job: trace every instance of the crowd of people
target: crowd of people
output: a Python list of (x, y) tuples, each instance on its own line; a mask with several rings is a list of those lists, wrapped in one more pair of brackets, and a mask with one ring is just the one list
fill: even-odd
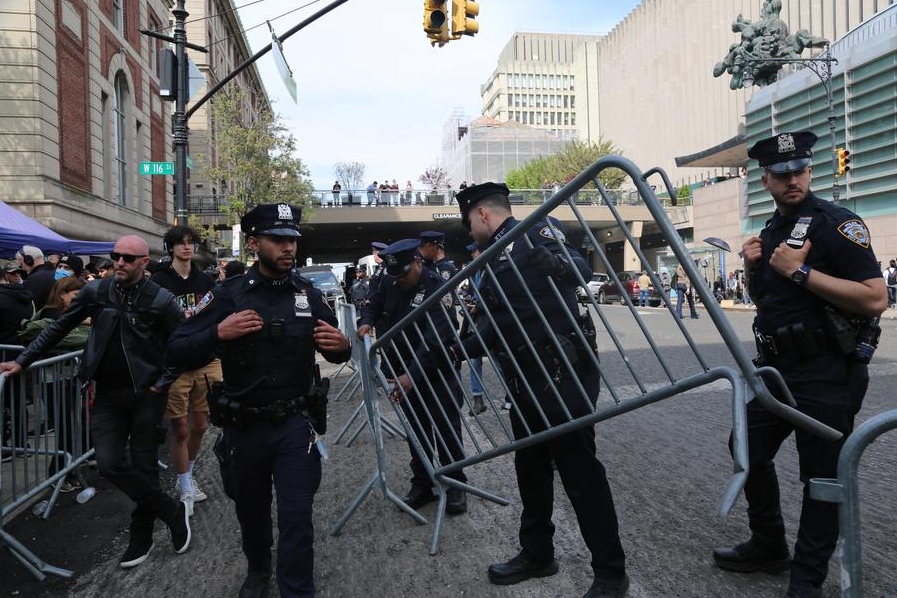
[[(314, 596), (313, 500), (321, 479), (321, 435), (325, 432), (327, 383), (316, 370), (316, 353), (334, 364), (349, 360), (350, 344), (321, 293), (295, 269), (301, 208), (284, 204), (262, 204), (242, 216), (241, 228), (258, 261), (243, 272), (242, 265), (223, 267), (218, 284), (191, 263), (200, 236), (188, 227), (173, 227), (164, 238), (170, 262), (148, 277), (149, 247), (140, 236), (119, 238), (109, 259), (88, 267), (76, 256), (60, 256), (55, 264), (34, 247), (22, 247), (0, 290), (1, 342), (11, 344), (9, 320), (47, 320), (21, 353), (0, 364), (0, 373), (15, 376), (78, 328), (88, 326), (79, 378), (94, 383), (90, 427), (100, 473), (133, 500), (129, 544), (119, 563), (126, 569), (143, 563), (153, 549), (153, 526), (158, 519), (169, 529), (173, 551), (186, 552), (191, 542), (190, 515), (205, 496), (191, 474), (208, 421), (224, 429), (215, 449), (226, 494), (234, 501), (248, 567), (240, 597), (264, 596), (274, 573), (281, 597)], [(837, 505), (812, 499), (805, 487), (811, 478), (835, 477), (839, 452), (862, 404), (868, 382), (867, 364), (877, 341), (877, 320), (897, 289), (897, 263), (882, 272), (863, 221), (844, 208), (819, 199), (810, 190), (813, 133), (783, 133), (757, 142), (748, 152), (763, 170), (761, 180), (777, 207), (766, 227), (743, 245), (745, 285), (756, 304), (757, 363), (778, 368), (801, 411), (843, 433), (841, 441), (823, 440), (778, 418), (753, 401), (748, 404), (749, 471), (745, 487), (751, 536), (743, 543), (713, 551), (715, 565), (731, 571), (791, 572), (786, 598), (818, 598), (838, 536)], [(471, 361), (472, 417), (484, 410), (481, 366), (475, 366), (489, 352), (510, 394), (505, 399), (515, 440), (591, 412), (598, 398), (600, 380), (595, 349), (576, 345), (564, 359), (575, 366), (559, 367), (552, 339), (577, 337), (577, 281), (591, 278), (591, 268), (551, 218), (525, 231), (528, 242), (511, 243), (488, 263), (489, 276), (476, 276), (460, 307), (443, 286), (458, 270), (447, 256), (443, 232), (429, 231), (390, 244), (372, 243), (370, 259), (360, 261), (348, 293), (358, 312), (356, 343), (370, 334), (393, 336), (380, 365), (420, 444), (409, 441), (411, 480), (403, 502), (417, 510), (438, 498), (424, 458), (444, 465), (464, 459), (460, 362)], [(522, 504), (518, 554), (487, 567), (491, 584), (510, 585), (557, 573), (553, 516), (556, 471), (575, 511), (583, 541), (591, 553), (593, 581), (583, 598), (621, 598), (630, 585), (608, 474), (596, 454), (595, 429), (589, 425), (516, 450), (513, 462)], [(456, 195), (461, 218), (474, 242), (466, 248), (473, 257), (495, 245), (517, 225), (505, 184), (469, 185)], [(805, 492), (794, 553), (787, 546), (773, 458), (789, 433), (795, 432)], [(174, 497), (159, 488), (157, 452), (165, 429), (172, 430), (171, 448), (178, 479)], [(451, 473), (444, 507), (451, 516), (467, 513), (464, 470)], [(692, 318), (696, 318), (689, 277), (681, 267), (663, 282), (678, 294), (677, 316), (687, 300)], [(390, 335), (398, 323), (430, 297), (438, 294), (416, 334)], [(272, 497), (276, 492), (279, 530), (276, 567), (272, 560)], [(477, 332), (460, 330), (457, 308), (468, 309)], [(518, 352), (531, 344), (548, 367), (531, 367), (533, 355)], [(397, 188), (371, 189), (377, 201)], [(648, 289), (652, 281), (644, 272), (638, 286)]]

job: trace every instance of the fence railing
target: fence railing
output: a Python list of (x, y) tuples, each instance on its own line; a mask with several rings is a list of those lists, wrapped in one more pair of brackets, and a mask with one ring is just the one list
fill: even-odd
[[(73, 476), (86, 491), (79, 495), (79, 502), (87, 502), (93, 495), (80, 472), (80, 466), (94, 454), (87, 432), (89, 404), (84, 400), (76, 375), (82, 350), (46, 358), (36, 362), (18, 376), (10, 378), (0, 374), (0, 402), (2, 406), (3, 424), (0, 428), (0, 496), (3, 500), (0, 515), (0, 544), (5, 544), (16, 558), (39, 580), (44, 580), (46, 572), (70, 578), (72, 572), (46, 563), (4, 529), (6, 522), (28, 504), (35, 503), (35, 513), (46, 519), (50, 516), (67, 477)], [(15, 346), (0, 346), (0, 353), (11, 354), (22, 348)]]

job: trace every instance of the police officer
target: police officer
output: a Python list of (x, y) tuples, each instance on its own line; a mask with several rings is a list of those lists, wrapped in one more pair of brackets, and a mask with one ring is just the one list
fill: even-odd
[(424, 265), (432, 268), (445, 280), (449, 280), (457, 271), (454, 261), (447, 257), (445, 251), (445, 237), (444, 233), (437, 231), (424, 231), (419, 234), (420, 244), (419, 252), (424, 259)]
[(212, 417), (223, 419), (224, 432), (217, 449), (226, 494), (234, 500), (241, 528), (243, 549), (248, 561), (248, 573), (239, 593), (244, 598), (266, 595), (271, 569), (272, 524), (271, 511), (271, 485), (273, 477), (278, 509), (277, 581), (281, 597), (307, 597), (314, 596), (312, 502), (320, 482), (321, 468), (314, 427), (323, 424), (309, 416), (316, 408), (310, 402), (316, 350), (332, 363), (346, 362), (350, 356), (349, 340), (337, 329), (337, 320), (318, 289), (294, 270), (302, 208), (283, 204), (259, 204), (240, 219), (248, 247), (259, 259), (243, 276), (228, 279), (208, 293), (194, 309), (194, 315), (171, 337), (169, 361), (189, 369), (206, 364), (220, 347), (224, 380), (223, 397), (211, 401)]
[[(865, 363), (871, 355), (861, 349), (857, 355), (857, 342), (876, 330), (876, 319), (887, 306), (887, 292), (871, 246), (870, 233), (861, 219), (849, 210), (817, 197), (810, 191), (812, 146), (818, 138), (811, 132), (782, 133), (755, 143), (747, 153), (764, 169), (760, 179), (775, 201), (776, 210), (758, 237), (750, 237), (742, 247), (751, 296), (758, 306), (754, 326), (761, 363), (778, 368), (797, 402), (797, 409), (847, 436), (852, 430), (869, 382)], [(845, 440), (827, 441), (774, 416), (755, 401), (748, 404), (749, 473), (745, 487), (751, 538), (737, 547), (714, 550), (715, 565), (726, 570), (780, 572), (790, 569), (789, 598), (818, 598), (839, 533), (838, 505), (809, 498), (809, 479), (837, 477), (837, 460)], [(800, 463), (800, 477), (804, 484), (802, 509), (793, 560), (789, 556), (779, 498), (779, 488), (773, 460), (781, 444), (794, 430)], [(878, 341), (870, 340), (867, 349)]]
[[(519, 534), (522, 551), (507, 562), (493, 564), (488, 571), (490, 582), (501, 586), (555, 574), (559, 566), (554, 557), (552, 513), (555, 463), (577, 517), (583, 537), (591, 553), (594, 581), (584, 598), (625, 596), (629, 584), (612, 496), (603, 465), (596, 457), (594, 427), (586, 427), (515, 452), (515, 467), (523, 509)], [(555, 349), (548, 335), (563, 337), (576, 334), (567, 312), (579, 313), (576, 301), (577, 271), (588, 281), (592, 270), (574, 248), (567, 244), (557, 223), (538, 222), (526, 234), (533, 247), (524, 239), (517, 240), (488, 264), (494, 276), (484, 276), (479, 290), (492, 318), (480, 318), (477, 323), (482, 339), (498, 352), (504, 345), (496, 338), (500, 332), (511, 348), (525, 346), (525, 333), (545, 362)], [(510, 416), (515, 439), (521, 439), (545, 428), (539, 407), (554, 425), (567, 420), (561, 407), (531, 354), (514, 356), (527, 378), (522, 385), (512, 364), (501, 367), (515, 400)], [(464, 226), (484, 252), (519, 223), (511, 214), (508, 186), (491, 182), (468, 187), (457, 196)], [(591, 412), (599, 393), (600, 376), (592, 357), (583, 353), (583, 347), (577, 347), (576, 377), (566, 368), (547, 365), (562, 401), (574, 418)], [(477, 337), (469, 337), (463, 344), (468, 357), (479, 357), (483, 352)], [(561, 305), (548, 281), (552, 277), (564, 299)], [(563, 241), (574, 263), (569, 262), (556, 241)], [(578, 383), (588, 392), (589, 403), (583, 400)], [(519, 282), (512, 260), (524, 279)], [(549, 328), (545, 330), (540, 317), (546, 318)], [(533, 389), (532, 396), (523, 390), (527, 386)], [(460, 350), (452, 347), (457, 357)], [(517, 326), (518, 318), (524, 330)]]
[[(418, 320), (424, 339), (414, 332), (407, 335), (408, 343), (403, 339), (396, 339), (397, 356), (387, 351), (393, 370), (384, 365), (384, 373), (389, 377), (396, 373), (396, 383), (405, 390), (409, 400), (400, 402), (428, 456), (432, 460), (432, 446), (437, 446), (440, 460), (444, 465), (464, 458), (461, 440), (460, 404), (461, 390), (452, 366), (439, 346), (444, 338), (452, 338), (454, 323), (447, 315), (446, 305), (440, 301), (431, 309), (429, 319)], [(380, 253), (385, 267), (386, 277), (364, 307), (359, 321), (358, 334), (360, 339), (370, 333), (376, 321), (380, 335), (388, 330), (439, 289), (443, 281), (433, 270), (424, 267), (418, 252), (420, 242), (416, 239), (404, 239), (389, 246)], [(437, 498), (432, 491), (432, 481), (409, 438), (412, 474), (410, 491), (402, 500), (415, 510)], [(450, 514), (466, 513), (466, 493), (453, 487), (447, 490), (446, 512)], [(443, 368), (444, 385), (437, 375), (425, 373), (436, 368)], [(449, 475), (463, 483), (467, 480), (462, 470)], [(402, 395), (397, 389), (393, 394), (393, 399), (400, 399)], [(410, 391), (413, 381), (420, 394)], [(448, 419), (441, 416), (444, 409)], [(434, 431), (430, 416), (436, 424)]]

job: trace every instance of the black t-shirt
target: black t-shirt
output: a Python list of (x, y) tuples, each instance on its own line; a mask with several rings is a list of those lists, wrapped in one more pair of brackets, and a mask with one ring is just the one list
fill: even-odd
[(204, 296), (215, 287), (215, 280), (208, 274), (191, 265), (190, 272), (187, 278), (183, 278), (169, 263), (154, 274), (150, 279), (172, 293), (175, 297), (178, 304), (183, 310), (194, 309)]

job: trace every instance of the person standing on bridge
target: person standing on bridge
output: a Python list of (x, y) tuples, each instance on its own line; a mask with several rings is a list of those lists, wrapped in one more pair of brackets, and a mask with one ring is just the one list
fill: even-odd
[[(809, 497), (810, 478), (837, 478), (837, 462), (846, 437), (851, 432), (868, 386), (867, 365), (878, 339), (877, 318), (887, 306), (887, 292), (872, 247), (868, 228), (858, 216), (843, 207), (821, 199), (810, 192), (812, 147), (818, 138), (811, 132), (782, 133), (755, 143), (748, 153), (764, 170), (760, 180), (775, 202), (776, 210), (759, 235), (749, 238), (742, 247), (750, 294), (757, 306), (754, 328), (760, 363), (779, 369), (801, 412), (843, 433), (839, 441), (826, 441), (771, 414), (754, 400), (747, 405), (749, 472), (745, 486), (751, 539), (732, 548), (715, 549), (713, 556), (718, 568), (742, 572), (791, 572), (787, 598), (819, 598), (839, 533), (838, 505)], [(800, 465), (800, 479), (804, 482), (803, 501), (793, 560), (789, 555), (779, 497), (779, 486), (773, 460), (781, 444), (794, 430)], [(778, 395), (775, 384), (768, 382), (769, 388)]]
[[(600, 390), (600, 373), (587, 349), (568, 339), (577, 333), (567, 313), (578, 314), (576, 291), (580, 277), (588, 281), (593, 270), (566, 240), (557, 220), (539, 222), (493, 258), (479, 288), (490, 317), (478, 318), (477, 326), (484, 343), (495, 350), (514, 401), (510, 414), (515, 441), (546, 429), (545, 417), (553, 427), (571, 418), (580, 418), (592, 412)], [(595, 426), (585, 426), (554, 438), (516, 450), (514, 462), (523, 509), (520, 520), (519, 539), (522, 551), (508, 561), (494, 564), (487, 569), (490, 583), (509, 586), (531, 578), (555, 575), (559, 568), (553, 545), (554, 465), (575, 511), (583, 538), (591, 553), (594, 582), (583, 598), (622, 598), (630, 587), (614, 503), (603, 464), (596, 457)], [(468, 187), (457, 196), (463, 224), (484, 253), (519, 224), (511, 212), (508, 186), (490, 182)], [(453, 358), (482, 356), (484, 349), (475, 334), (463, 342), (463, 348), (452, 346)], [(564, 356), (575, 366), (575, 374), (562, 365), (556, 347), (559, 336), (571, 350)], [(538, 353), (535, 357), (527, 348), (525, 334)], [(506, 345), (513, 353), (513, 359), (501, 352)], [(551, 383), (541, 371), (550, 369)], [(559, 246), (563, 242), (572, 264)], [(518, 378), (518, 369), (524, 373), (525, 381)], [(579, 389), (585, 389), (587, 401)]]

